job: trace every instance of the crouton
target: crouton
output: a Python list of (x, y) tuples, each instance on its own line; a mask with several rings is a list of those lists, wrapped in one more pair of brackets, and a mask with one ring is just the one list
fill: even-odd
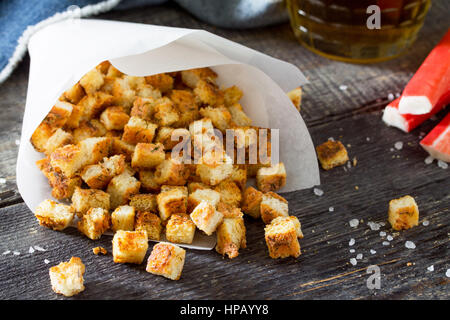
[(124, 75), (123, 77), (124, 81), (128, 84), (130, 88), (135, 89), (136, 89), (141, 86), (147, 85), (146, 81), (144, 77), (127, 75)]
[(265, 230), (265, 238), (266, 242), (269, 252), (270, 257), (275, 259), (278, 258), (285, 258), (291, 256), (297, 258), (301, 253), (297, 235), (297, 231), (295, 226), (290, 219), (286, 219), (285, 221), (266, 225)]
[(79, 143), (84, 159), (83, 161), (83, 165), (88, 165), (97, 163), (101, 161), (104, 157), (108, 157), (111, 151), (112, 143), (112, 139), (105, 137), (94, 137), (85, 139)]
[(169, 98), (165, 97), (155, 101), (154, 110), (154, 118), (158, 124), (158, 125), (163, 126), (170, 126), (179, 120), (179, 114), (172, 101)]
[(47, 115), (43, 121), (43, 122), (48, 124), (48, 125), (56, 130), (58, 128), (62, 128), (67, 122), (72, 112), (74, 105), (70, 103), (58, 100)]
[(214, 187), (214, 190), (218, 192), (220, 195), (220, 201), (224, 203), (228, 204), (233, 207), (240, 207), (241, 199), (242, 201), (242, 196), (241, 191), (237, 184), (232, 181), (228, 180), (224, 180)]
[(114, 81), (112, 88), (112, 96), (113, 94), (115, 104), (118, 105), (125, 107), (125, 111), (129, 112), (130, 108), (131, 108), (135, 98), (135, 92), (130, 86), (127, 79), (117, 78), (115, 78)]
[(107, 250), (104, 248), (100, 246), (96, 247), (95, 246), (92, 250), (95, 255), (99, 255), (100, 254), (105, 255), (107, 254)]
[(141, 182), (141, 186), (144, 191), (148, 192), (152, 192), (156, 193), (160, 191), (161, 186), (157, 181), (155, 177), (154, 171), (146, 170), (140, 170), (139, 173), (139, 181)]
[(64, 199), (71, 198), (76, 187), (81, 187), (82, 181), (80, 177), (67, 178), (65, 175), (60, 172), (56, 171), (51, 167), (49, 158), (44, 158), (36, 162), (39, 168), (47, 178), (50, 185), (53, 188), (51, 193), (54, 198), (59, 199)]
[(188, 192), (189, 194), (193, 193), (197, 190), (202, 189), (210, 189), (210, 186), (207, 185), (203, 183), (194, 181), (188, 183)]
[(132, 196), (130, 199), (129, 205), (132, 206), (138, 211), (157, 212), (157, 208), (156, 195), (154, 194), (139, 194)]
[(260, 207), (263, 197), (263, 193), (259, 191), (252, 187), (249, 187), (244, 191), (243, 196), (242, 211), (247, 214), (253, 217), (254, 218), (258, 218), (261, 216)]
[(207, 107), (201, 108), (199, 112), (202, 117), (205, 117), (211, 119), (213, 126), (217, 128), (223, 132), (227, 129), (231, 127), (232, 116), (231, 115), (230, 111), (226, 108), (222, 106), (214, 108), (215, 107), (208, 106)]
[(188, 143), (190, 138), (190, 134), (188, 130), (183, 128), (160, 127), (158, 131), (157, 135), (155, 139), (155, 142), (163, 144), (165, 150), (172, 150), (176, 146), (181, 149), (184, 145), (184, 144)]
[(277, 164), (270, 167), (262, 167), (258, 169), (256, 177), (256, 181), (257, 187), (260, 191), (265, 192), (274, 191), (278, 190), (283, 187), (286, 183), (286, 173), (284, 165), (282, 162)]
[(178, 280), (180, 279), (184, 264), (186, 251), (176, 245), (162, 242), (155, 245), (148, 259), (146, 271), (153, 274), (162, 276), (172, 280)]
[(146, 231), (128, 231), (120, 230), (115, 233), (112, 243), (113, 251), (113, 261), (116, 263), (128, 263), (141, 264), (146, 254), (148, 247), (148, 239)]
[(42, 122), (35, 130), (32, 135), (30, 139), (31, 144), (32, 144), (36, 151), (41, 152), (45, 152), (46, 148), (47, 142), (53, 134), (54, 130), (51, 126), (46, 123)]
[(114, 106), (106, 108), (100, 115), (100, 120), (104, 125), (107, 130), (123, 130), (124, 126), (128, 123), (130, 117), (124, 110), (121, 106)]
[(344, 146), (340, 141), (333, 141), (329, 140), (324, 143), (316, 147), (316, 151), (321, 165), (324, 170), (329, 170), (337, 166), (343, 165), (349, 160), (346, 148)]
[(243, 95), (243, 92), (238, 87), (233, 85), (233, 86), (230, 87), (224, 90), (224, 98), (225, 104), (228, 108), (229, 107), (239, 102)]
[(96, 69), (102, 73), (102, 74), (106, 74), (108, 71), (111, 65), (112, 64), (108, 61), (106, 60), (104, 61), (103, 61), (96, 66)]
[(209, 132), (213, 131), (214, 129), (211, 119), (207, 118), (202, 118), (202, 119), (192, 122), (189, 126), (189, 131), (191, 135), (192, 140), (196, 136), (201, 136), (206, 133)]
[(154, 112), (155, 99), (151, 98), (148, 98), (136, 97), (133, 104), (130, 115), (133, 117), (137, 117), (147, 121), (149, 121), (152, 119)]
[(170, 99), (171, 99), (179, 115), (179, 120), (172, 126), (179, 127), (184, 127), (184, 128), (188, 127), (190, 123), (198, 119), (199, 117), (199, 113), (198, 106), (195, 99), (194, 95), (189, 91), (185, 90), (173, 90), (170, 95)]
[(298, 111), (300, 112), (301, 107), (302, 93), (302, 89), (303, 88), (299, 87), (295, 89), (287, 93), (287, 94), (289, 98), (292, 102)]
[(191, 244), (193, 240), (195, 233), (196, 226), (195, 225), (187, 214), (182, 213), (172, 214), (169, 219), (166, 226), (166, 239), (171, 242), (180, 243)]
[(47, 141), (44, 147), (46, 156), (47, 155), (49, 155), (58, 148), (63, 146), (69, 144), (73, 143), (73, 136), (69, 133), (60, 128), (58, 128)]
[(213, 205), (206, 201), (202, 201), (197, 207), (196, 206), (190, 215), (192, 220), (198, 228), (204, 232), (208, 235), (211, 235), (217, 228), (223, 220), (223, 214), (215, 209)]
[(135, 145), (126, 142), (118, 138), (113, 138), (112, 141), (112, 154), (117, 155), (125, 155), (125, 158), (127, 161), (131, 161), (132, 156), (134, 152), (135, 146)]
[(84, 189), (77, 187), (74, 192), (72, 196), (72, 206), (76, 213), (80, 217), (86, 213), (89, 209), (94, 208), (102, 208), (109, 211), (110, 205), (110, 195), (102, 190), (92, 189)]
[(150, 212), (144, 211), (138, 211), (136, 216), (135, 225), (135, 231), (146, 231), (149, 240), (155, 240), (159, 242), (162, 229), (161, 220), (156, 214)]
[(221, 197), (220, 193), (214, 190), (205, 188), (207, 189), (198, 189), (189, 194), (188, 198), (187, 213), (191, 213), (197, 205), (199, 205), (201, 201), (206, 201), (213, 205), (214, 207), (218, 207), (217, 206), (220, 201)]
[(116, 155), (109, 158), (104, 158), (103, 163), (92, 165), (85, 166), (80, 175), (83, 180), (90, 188), (97, 189), (101, 189), (105, 188), (113, 177), (120, 174), (124, 171), (125, 167), (125, 156), (121, 155)]
[(227, 254), (230, 259), (237, 257), (239, 253), (239, 248), (246, 248), (246, 231), (243, 218), (241, 212), (241, 215), (236, 217), (228, 218), (224, 218), (222, 222), (217, 229), (217, 243), (215, 248), (218, 253), (223, 255)]
[(83, 276), (85, 272), (85, 267), (80, 258), (76, 257), (71, 257), (70, 262), (62, 262), (56, 266), (54, 266), (49, 269), (49, 273), (52, 289), (55, 293), (62, 294), (65, 296), (70, 297), (77, 294), (85, 290)]
[(114, 100), (113, 96), (108, 94), (100, 91), (93, 94), (89, 94), (82, 98), (78, 104), (83, 110), (83, 114), (81, 118), (82, 121), (87, 121), (98, 117), (98, 116), (106, 107), (111, 105)]
[(117, 207), (121, 205), (127, 204), (130, 198), (134, 195), (138, 193), (140, 188), (141, 183), (127, 170), (125, 169), (123, 173), (112, 178), (107, 187), (107, 192), (110, 196), (111, 209), (115, 209)]
[(89, 238), (93, 240), (99, 239), (103, 233), (104, 233), (109, 229), (110, 225), (110, 216), (107, 210), (100, 208), (90, 208), (80, 219), (78, 222), (78, 230)]
[(85, 92), (83, 88), (79, 83), (74, 84), (71, 88), (64, 92), (64, 97), (70, 102), (75, 105), (84, 97), (85, 93)]
[(196, 173), (199, 177), (202, 182), (211, 186), (214, 186), (218, 184), (222, 181), (228, 178), (232, 175), (233, 171), (233, 167), (232, 160), (225, 153), (220, 157), (220, 161), (216, 161), (212, 163), (208, 158), (209, 156), (207, 152), (202, 158), (202, 163), (198, 164), (196, 168)]
[(304, 237), (301, 229), (301, 224), (296, 216), (289, 216), (287, 217), (283, 216), (279, 216), (271, 221), (271, 225), (290, 223), (294, 223), (293, 224), (295, 228), (296, 232), (298, 238), (302, 238)]
[(406, 230), (418, 225), (419, 215), (419, 210), (414, 198), (408, 195), (407, 195), (400, 198), (391, 200), (389, 203), (388, 220), (394, 230)]
[(219, 90), (218, 86), (212, 81), (209, 78), (204, 80), (199, 80), (194, 90), (193, 90), (197, 100), (200, 104), (204, 105), (208, 105), (213, 107), (220, 106), (224, 105), (224, 96), (223, 92)]
[(69, 178), (73, 177), (80, 168), (85, 165), (85, 158), (80, 146), (70, 144), (56, 149), (50, 156), (50, 165), (56, 170), (60, 172), (65, 176)]
[(73, 219), (74, 215), (74, 210), (69, 206), (62, 204), (56, 202), (51, 200), (45, 200), (41, 202), (35, 210), (35, 215), (38, 220), (40, 225), (50, 228), (54, 230), (62, 230), (69, 226)]
[(88, 138), (95, 137), (100, 137), (104, 136), (107, 132), (107, 130), (103, 124), (99, 121), (96, 119), (92, 119), (90, 120), (79, 123), (78, 127), (73, 130), (73, 135), (75, 144), (76, 143), (78, 143)]
[(242, 106), (238, 103), (237, 103), (228, 107), (228, 111), (230, 112), (231, 116), (231, 120), (234, 125), (241, 126), (250, 126), (252, 122), (251, 120), (243, 110)]
[(73, 105), (72, 111), (70, 115), (65, 124), (65, 127), (69, 129), (75, 129), (79, 127), (82, 122), (84, 113), (84, 107), (81, 105)]
[(217, 75), (212, 69), (208, 68), (199, 68), (195, 69), (185, 70), (181, 71), (181, 78), (184, 84), (193, 89), (197, 86), (199, 80), (204, 79), (208, 79), (212, 81), (214, 81), (217, 77)]
[(156, 132), (157, 125), (144, 120), (137, 117), (131, 117), (126, 125), (125, 125), (123, 134), (122, 139), (126, 142), (134, 145), (140, 142), (147, 143), (151, 143), (155, 135), (155, 130)]
[(132, 157), (131, 164), (133, 168), (149, 169), (154, 168), (158, 165), (165, 160), (164, 146), (160, 143), (155, 144), (151, 143), (138, 143), (136, 146)]
[(274, 218), (281, 216), (288, 217), (288, 204), (287, 200), (272, 191), (262, 195), (262, 200), (260, 206), (260, 212), (262, 220), (266, 224), (270, 223)]
[(166, 191), (163, 191), (157, 195), (157, 203), (160, 217), (164, 221), (170, 218), (172, 214), (186, 213), (187, 207), (187, 194), (183, 189), (179, 188), (174, 188)]
[(124, 76), (122, 75), (124, 74), (112, 65), (110, 65), (106, 74), (106, 77), (115, 78)]
[(229, 179), (237, 184), (239, 188), (243, 191), (245, 189), (247, 182), (247, 170), (245, 166), (246, 165), (233, 165), (233, 170), (231, 175)]
[(159, 90), (163, 93), (167, 93), (168, 91), (172, 90), (174, 81), (174, 79), (170, 76), (166, 74), (162, 73), (160, 74), (159, 74), (148, 76), (145, 77), (146, 82), (152, 86), (153, 87)]
[(156, 167), (155, 174), (155, 178), (157, 183), (161, 185), (163, 184), (170, 185), (185, 185), (190, 173), (187, 166), (185, 166), (182, 162), (169, 157), (163, 161)]
[(111, 215), (112, 229), (115, 232), (119, 230), (132, 231), (134, 230), (135, 212), (135, 208), (131, 206), (125, 205), (116, 208)]
[(101, 86), (102, 86), (104, 81), (103, 79), (104, 75), (98, 69), (94, 68), (87, 73), (81, 78), (79, 82), (80, 84), (84, 89), (87, 94), (92, 94), (99, 90)]
[(139, 97), (149, 99), (159, 99), (162, 97), (161, 92), (157, 89), (153, 88), (152, 86), (147, 84), (143, 84), (136, 87), (136, 96)]

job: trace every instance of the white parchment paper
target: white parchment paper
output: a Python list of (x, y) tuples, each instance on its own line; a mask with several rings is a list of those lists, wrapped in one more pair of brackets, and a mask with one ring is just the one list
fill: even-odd
[[(47, 114), (60, 95), (79, 80), (84, 74), (102, 61), (108, 60), (121, 71), (129, 75), (142, 76), (200, 67), (210, 67), (219, 74), (218, 84), (225, 86), (236, 85), (243, 89), (244, 95), (240, 102), (255, 125), (280, 130), (280, 161), (284, 162), (288, 176), (286, 186), (279, 192), (287, 192), (311, 187), (320, 184), (318, 167), (314, 147), (304, 121), (285, 93), (307, 82), (298, 68), (293, 65), (266, 55), (205, 31), (110, 21), (77, 19), (65, 21), (51, 25), (34, 34), (29, 43), (29, 53), (31, 58), (28, 90), (16, 170), (18, 189), (26, 205), (33, 211), (42, 200), (51, 198), (51, 190), (46, 179), (34, 163), (44, 156), (34, 150), (29, 140), (34, 130)], [(211, 249), (215, 243), (215, 237), (201, 237), (197, 236), (190, 248)]]

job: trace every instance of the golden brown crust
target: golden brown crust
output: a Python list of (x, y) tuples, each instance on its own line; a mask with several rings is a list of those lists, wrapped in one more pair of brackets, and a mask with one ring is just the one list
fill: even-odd
[(329, 140), (316, 147), (316, 150), (318, 157), (323, 169), (328, 170), (333, 168), (345, 164), (349, 160), (346, 148), (344, 146), (340, 141), (335, 141)]

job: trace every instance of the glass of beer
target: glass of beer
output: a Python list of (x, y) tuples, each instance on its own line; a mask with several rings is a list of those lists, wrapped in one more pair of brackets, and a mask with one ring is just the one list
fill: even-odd
[(418, 32), (423, 24), (425, 16), (431, 4), (431, 0), (287, 0), (287, 5), (293, 30), (299, 42), (312, 51), (329, 58), (348, 62), (363, 63), (377, 62), (393, 58), (404, 52), (415, 40)]

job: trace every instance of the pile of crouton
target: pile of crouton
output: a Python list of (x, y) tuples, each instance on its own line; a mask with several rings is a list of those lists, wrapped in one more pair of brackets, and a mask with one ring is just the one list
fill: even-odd
[[(254, 127), (239, 102), (244, 93), (238, 87), (220, 88), (216, 82), (218, 75), (208, 67), (142, 77), (125, 75), (108, 62), (103, 62), (83, 76), (81, 80), (63, 94), (32, 135), (31, 142), (36, 150), (45, 154), (45, 158), (37, 161), (37, 166), (47, 178), (52, 190), (52, 196), (59, 200), (71, 200), (71, 206), (46, 199), (34, 211), (40, 224), (55, 230), (62, 230), (72, 224), (76, 215), (78, 230), (92, 240), (98, 239), (108, 230), (114, 231), (113, 248), (114, 263), (142, 263), (148, 247), (148, 240), (160, 240), (163, 233), (168, 242), (156, 244), (148, 260), (147, 271), (174, 279), (179, 279), (184, 261), (184, 250), (176, 244), (192, 244), (196, 231), (217, 236), (216, 252), (231, 258), (238, 256), (240, 248), (246, 248), (246, 232), (243, 214), (262, 219), (266, 225), (266, 240), (271, 258), (297, 257), (301, 254), (298, 240), (302, 235), (298, 219), (288, 215), (288, 202), (275, 192), (286, 184), (286, 171), (283, 163), (262, 162), (238, 164), (225, 151), (225, 142), (217, 138), (213, 132), (231, 129), (245, 133), (243, 138), (236, 137), (236, 146), (244, 146), (246, 151), (254, 145), (262, 142), (257, 138), (253, 140), (245, 136), (247, 129), (261, 130), (265, 128)], [(301, 89), (297, 89), (291, 98), (299, 109)], [(256, 188), (246, 186), (248, 178), (256, 178)], [(178, 157), (173, 157), (176, 147), (183, 147)], [(201, 162), (195, 163), (191, 160), (200, 154)]]

